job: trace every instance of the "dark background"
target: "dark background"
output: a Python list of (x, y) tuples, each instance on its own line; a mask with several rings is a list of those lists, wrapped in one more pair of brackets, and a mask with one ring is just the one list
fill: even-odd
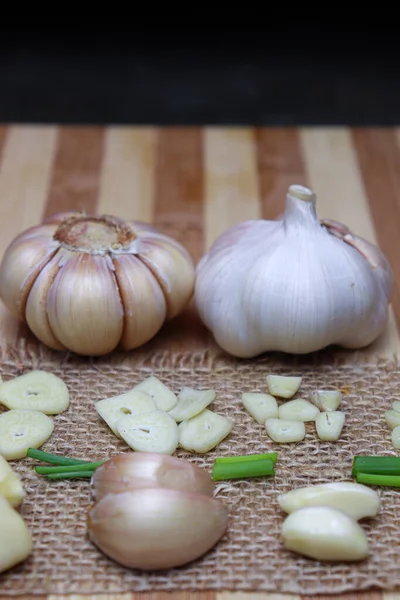
[(89, 31), (49, 32), (0, 32), (0, 122), (95, 124), (105, 123), (176, 124), (330, 125), (399, 125), (400, 119), (399, 33), (387, 29), (340, 27), (328, 25), (278, 25), (262, 31), (166, 31), (93, 32)]

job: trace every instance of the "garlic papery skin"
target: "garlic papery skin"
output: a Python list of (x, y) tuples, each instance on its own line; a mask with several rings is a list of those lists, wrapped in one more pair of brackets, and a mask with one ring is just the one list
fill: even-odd
[(69, 350), (81, 355), (98, 356), (108, 354), (118, 347), (125, 351), (139, 347), (154, 337), (166, 321), (178, 315), (190, 301), (194, 291), (195, 271), (193, 261), (183, 246), (146, 223), (125, 221), (116, 217), (105, 215), (99, 217), (70, 213), (58, 213), (42, 224), (24, 231), (8, 246), (0, 265), (0, 297), (12, 314), (22, 320), (42, 343), (56, 350)]
[(248, 221), (226, 231), (213, 245), (196, 267), (195, 301), (200, 317), (222, 349), (239, 358), (250, 358), (268, 351), (280, 351), (293, 354), (306, 354), (333, 345), (354, 349), (365, 347), (382, 334), (386, 326), (393, 279), (389, 263), (379, 249), (353, 235), (343, 224), (321, 224), (316, 213), (316, 196), (309, 188), (293, 184), (288, 190), (285, 211), (281, 219), (274, 221), (260, 220)]
[(178, 567), (199, 558), (212, 548), (223, 536), (227, 527), (228, 512), (222, 503), (205, 495), (168, 489), (156, 489), (152, 488), (106, 495), (88, 511), (88, 533), (91, 540), (103, 553), (124, 566), (144, 570), (157, 570)]

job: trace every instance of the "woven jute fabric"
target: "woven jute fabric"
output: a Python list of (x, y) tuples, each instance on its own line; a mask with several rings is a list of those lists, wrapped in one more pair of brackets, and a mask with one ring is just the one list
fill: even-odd
[[(117, 439), (95, 412), (94, 405), (97, 400), (126, 391), (152, 373), (177, 392), (184, 386), (216, 389), (216, 400), (210, 408), (233, 419), (233, 432), (216, 449), (205, 455), (192, 455), (180, 450), (175, 455), (187, 458), (211, 473), (214, 457), (265, 452), (277, 450), (279, 454), (275, 477), (216, 483), (216, 497), (230, 508), (229, 527), (226, 535), (206, 556), (186, 566), (161, 572), (146, 573), (120, 566), (105, 556), (87, 540), (86, 513), (92, 501), (88, 480), (50, 481), (34, 473), (32, 459), (17, 460), (12, 464), (22, 476), (27, 495), (20, 509), (32, 533), (35, 548), (29, 559), (0, 576), (0, 593), (7, 595), (61, 594), (169, 590), (246, 590), (311, 594), (329, 594), (375, 588), (390, 590), (400, 586), (400, 491), (381, 487), (382, 511), (376, 518), (362, 521), (370, 543), (370, 557), (359, 564), (324, 564), (292, 554), (283, 548), (280, 532), (285, 516), (278, 507), (277, 495), (303, 485), (350, 479), (352, 461), (355, 454), (395, 455), (383, 415), (394, 400), (400, 400), (400, 368), (395, 361), (378, 361), (374, 363), (339, 361), (331, 354), (321, 354), (318, 359), (291, 359), (274, 355), (254, 361), (239, 361), (221, 356), (159, 354), (133, 358), (128, 355), (117, 355), (112, 359), (86, 360), (26, 347), (17, 352), (4, 354), (1, 360), (1, 374), (4, 380), (36, 368), (47, 370), (63, 378), (71, 393), (71, 406), (65, 413), (54, 417), (54, 433), (43, 449), (54, 453), (92, 460), (104, 459), (129, 450), (123, 441)], [(271, 442), (264, 429), (245, 412), (241, 404), (241, 394), (246, 391), (266, 392), (266, 376), (270, 373), (302, 375), (303, 381), (297, 397), (308, 397), (315, 388), (341, 388), (344, 393), (342, 408), (346, 415), (344, 430), (338, 443), (319, 442), (313, 424), (307, 424), (306, 440), (299, 443), (280, 445)]]

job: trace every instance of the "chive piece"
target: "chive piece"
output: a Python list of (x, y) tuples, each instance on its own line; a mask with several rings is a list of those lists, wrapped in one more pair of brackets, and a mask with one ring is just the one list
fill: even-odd
[(75, 471), (71, 470), (67, 472), (60, 472), (48, 474), (47, 473), (46, 477), (52, 479), (60, 479), (83, 478), (91, 478), (93, 474), (93, 470), (87, 471)]
[(57, 465), (64, 465), (87, 464), (87, 461), (64, 457), (52, 454), (38, 450), (33, 448), (29, 448), (27, 452), (28, 457), (52, 464)]
[(370, 485), (380, 486), (395, 487), (400, 487), (400, 476), (395, 476), (381, 475), (366, 473), (358, 473), (356, 477), (356, 481), (361, 484)]
[(256, 477), (260, 477), (270, 475), (274, 475), (274, 464), (273, 460), (268, 458), (264, 459), (258, 459), (251, 461), (247, 459), (241, 462), (237, 461), (229, 463), (223, 463), (215, 461), (212, 473), (212, 479), (218, 481), (228, 479), (232, 479)]
[(352, 476), (355, 477), (359, 473), (364, 473), (388, 475), (400, 475), (400, 456), (355, 456), (353, 460), (352, 469)]
[(241, 456), (221, 457), (216, 458), (215, 461), (216, 464), (230, 464), (250, 462), (258, 460), (270, 459), (275, 465), (278, 455), (277, 451), (272, 453), (258, 454)]
[[(36, 466), (35, 471), (40, 474), (64, 473), (71, 471), (71, 465), (67, 465), (65, 466), (54, 466), (50, 467)], [(102, 465), (105, 461), (98, 461), (100, 462), (86, 463), (73, 465), (73, 471), (94, 471), (98, 466)]]

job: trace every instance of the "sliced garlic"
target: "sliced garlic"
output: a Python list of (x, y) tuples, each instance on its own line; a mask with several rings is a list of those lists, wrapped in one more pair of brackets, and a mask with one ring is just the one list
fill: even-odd
[(358, 561), (366, 558), (369, 552), (368, 541), (365, 533), (359, 524), (353, 519), (343, 512), (327, 506), (314, 506), (299, 509), (289, 515), (285, 520), (282, 527), (282, 534), (284, 547), (291, 551), (319, 561)]
[(181, 422), (179, 426), (179, 446), (187, 450), (201, 453), (205, 453), (214, 448), (225, 438), (229, 435), (233, 427), (233, 423), (230, 419), (206, 409), (191, 419)]
[(26, 559), (31, 553), (33, 549), (33, 541), (29, 530), (24, 520), (17, 510), (11, 506), (5, 498), (0, 495), (0, 538), (1, 542), (0, 547), (0, 573), (9, 569)]
[(211, 389), (202, 390), (198, 390), (188, 387), (184, 387), (179, 394), (177, 405), (167, 413), (178, 422), (180, 422), (192, 418), (201, 412), (215, 400), (215, 391)]
[(400, 412), (400, 401), (394, 401), (392, 405), (392, 409), (397, 412)]
[(340, 411), (333, 411), (329, 412), (322, 412), (315, 418), (316, 431), (319, 438), (324, 441), (335, 441), (339, 439), (344, 425), (345, 417), (344, 413)]
[(342, 393), (338, 390), (317, 390), (312, 393), (310, 400), (317, 408), (324, 412), (334, 411), (340, 406), (342, 399)]
[(4, 497), (13, 507), (19, 506), (22, 502), (26, 495), (19, 475), (14, 472), (12, 468), (4, 457), (0, 455), (0, 495)]
[(400, 449), (400, 426), (396, 426), (392, 431), (391, 438), (394, 448), (399, 449)]
[(394, 410), (390, 410), (385, 413), (385, 420), (387, 425), (392, 429), (393, 429), (400, 425), (400, 412), (398, 412)]
[(107, 398), (96, 402), (95, 408), (99, 415), (103, 419), (118, 438), (121, 438), (117, 428), (117, 423), (125, 414), (132, 415), (151, 412), (157, 410), (156, 404), (150, 395), (143, 391), (133, 389), (123, 394), (116, 396)]
[(3, 383), (0, 387), (0, 403), (10, 409), (23, 409), (36, 410), (48, 415), (58, 414), (63, 412), (68, 408), (70, 401), (68, 389), (64, 381), (53, 374), (42, 370), (35, 370), (14, 378)]
[(146, 392), (151, 396), (156, 404), (158, 409), (165, 412), (172, 410), (177, 405), (177, 398), (175, 394), (157, 378), (154, 376), (150, 376), (137, 385), (136, 385), (134, 389)]
[(278, 418), (278, 405), (276, 400), (272, 395), (261, 393), (251, 393), (242, 393), (242, 402), (244, 407), (247, 411), (259, 424), (264, 425), (267, 418)]
[(297, 442), (303, 440), (305, 436), (305, 427), (304, 422), (298, 421), (283, 420), (278, 418), (268, 418), (265, 424), (267, 434), (274, 442), (281, 443)]
[(267, 382), (270, 394), (276, 396), (284, 398), (291, 398), (298, 390), (300, 386), (302, 381), (302, 377), (290, 376), (268, 375), (267, 378)]
[(319, 409), (314, 405), (304, 399), (296, 399), (288, 402), (284, 404), (279, 407), (279, 418), (285, 420), (308, 422), (315, 421), (316, 416), (320, 413)]
[(342, 511), (352, 518), (358, 520), (363, 518), (376, 516), (379, 512), (380, 508), (380, 498), (376, 491), (367, 486), (354, 482), (343, 482), (341, 481), (298, 488), (278, 496), (278, 502), (281, 509), (287, 513), (291, 513), (301, 508), (320, 505), (332, 507)]
[(38, 448), (44, 444), (50, 437), (54, 429), (54, 424), (51, 418), (39, 411), (18, 409), (13, 409), (0, 414), (0, 454), (7, 460), (13, 460), (25, 457), (29, 447)]
[(127, 415), (118, 420), (116, 424), (117, 430), (124, 441), (134, 450), (141, 452), (153, 452), (171, 455), (177, 449), (179, 438), (178, 427), (174, 419), (162, 411), (154, 411), (132, 415)]

